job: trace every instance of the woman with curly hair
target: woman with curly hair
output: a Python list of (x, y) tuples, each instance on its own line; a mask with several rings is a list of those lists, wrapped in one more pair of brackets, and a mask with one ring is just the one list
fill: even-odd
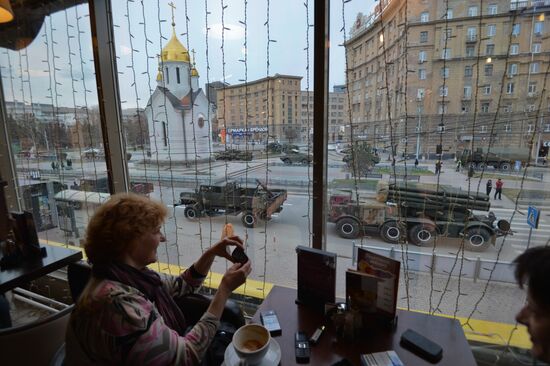
[(177, 277), (158, 273), (147, 268), (148, 265), (157, 261), (157, 249), (160, 243), (167, 241), (160, 230), (168, 211), (163, 204), (135, 194), (115, 194), (95, 212), (88, 225), (84, 248), (89, 261), (92, 265), (92, 276), (76, 304), (67, 329), (66, 354), (66, 364), (111, 364), (194, 365), (199, 364), (216, 332), (226, 302), (233, 290), (244, 283), (251, 270), (250, 262), (232, 265), (224, 275), (217, 291), (207, 310), (200, 320), (188, 332), (185, 318), (174, 299), (197, 290), (201, 285), (216, 256), (232, 260), (227, 251), (228, 246), (242, 246), (242, 240), (237, 236), (225, 237), (210, 248), (190, 267)]

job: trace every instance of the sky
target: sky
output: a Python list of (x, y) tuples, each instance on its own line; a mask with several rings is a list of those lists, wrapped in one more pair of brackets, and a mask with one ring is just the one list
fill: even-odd
[[(224, 80), (230, 84), (244, 83), (246, 65), (248, 82), (268, 75), (267, 54), (269, 44), (269, 75), (284, 74), (303, 76), (301, 90), (307, 90), (307, 17), (309, 12), (309, 24), (313, 24), (313, 0), (308, 0), (309, 5), (306, 12), (305, 0), (248, 0), (246, 4), (246, 23), (245, 18), (245, 1), (175, 0), (174, 18), (176, 34), (187, 49), (194, 50), (201, 88), (207, 82)], [(20, 51), (0, 51), (0, 60), (3, 87), (7, 100), (30, 101), (70, 107), (97, 105), (97, 100), (88, 11), (86, 4), (53, 14), (46, 18), (39, 35), (27, 49)], [(112, 6), (115, 29), (115, 44), (122, 108), (144, 107), (151, 92), (155, 88), (158, 63), (157, 56), (172, 34), (170, 0), (129, 1), (113, 0)], [(329, 87), (344, 83), (345, 60), (342, 29), (344, 18), (347, 37), (358, 12), (370, 13), (374, 5), (374, 0), (353, 0), (346, 3), (339, 1), (331, 1), (330, 37), (331, 41)], [(309, 31), (310, 90), (313, 90), (313, 27)], [(266, 20), (269, 19), (269, 42)], [(269, 1), (269, 18), (266, 13)]]

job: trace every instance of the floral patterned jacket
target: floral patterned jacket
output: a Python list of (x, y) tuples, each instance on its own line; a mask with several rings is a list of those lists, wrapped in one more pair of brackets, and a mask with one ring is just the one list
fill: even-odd
[[(198, 365), (219, 327), (219, 320), (213, 315), (207, 312), (191, 330), (183, 337), (166, 325), (154, 304), (147, 299), (141, 292), (134, 288), (115, 281), (92, 279), (92, 283), (88, 285), (87, 295), (79, 300), (69, 322), (66, 339), (66, 365), (106, 364), (127, 365)], [(193, 278), (189, 268), (178, 277), (160, 274), (163, 285), (172, 296), (177, 297), (197, 291), (204, 279)]]

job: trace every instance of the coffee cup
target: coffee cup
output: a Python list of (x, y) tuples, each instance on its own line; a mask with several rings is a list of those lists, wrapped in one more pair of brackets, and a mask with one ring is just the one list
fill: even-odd
[(271, 339), (269, 331), (263, 326), (256, 324), (247, 324), (238, 329), (234, 334), (232, 340), (234, 348), (241, 361), (240, 364), (249, 365), (255, 365), (260, 363), (266, 354), (269, 348), (270, 339)]

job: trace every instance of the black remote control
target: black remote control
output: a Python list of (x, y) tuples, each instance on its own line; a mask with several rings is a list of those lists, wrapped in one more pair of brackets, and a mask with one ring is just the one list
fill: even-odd
[(433, 363), (438, 362), (442, 357), (442, 348), (436, 343), (430, 340), (422, 335), (411, 329), (408, 329), (402, 334), (400, 343), (403, 347), (408, 349), (419, 356)]
[(282, 331), (276, 314), (273, 310), (268, 310), (270, 311), (265, 311), (261, 312), (260, 316), (262, 324), (270, 333), (272, 337), (273, 336), (281, 335)]
[(310, 347), (308, 338), (306, 334), (302, 332), (296, 332), (295, 339), (295, 347), (296, 363), (309, 363), (310, 355)]

